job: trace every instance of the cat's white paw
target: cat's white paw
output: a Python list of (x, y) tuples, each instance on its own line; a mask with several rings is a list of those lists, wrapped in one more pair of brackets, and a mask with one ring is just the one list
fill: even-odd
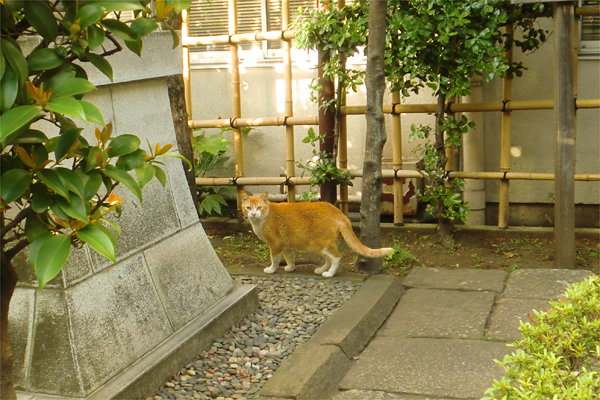
[(263, 272), (270, 274), (272, 274), (276, 272), (277, 268), (278, 267), (268, 267), (264, 269)]
[(327, 271), (327, 268), (323, 267), (319, 267), (321, 268), (316, 268), (314, 271), (315, 274), (320, 275), (326, 271)]
[(294, 265), (288, 265), (285, 267), (285, 271), (288, 272), (293, 272), (296, 268), (296, 266)]
[(322, 273), (322, 276), (325, 278), (332, 278), (335, 274), (336, 273), (332, 273), (328, 271), (326, 271)]

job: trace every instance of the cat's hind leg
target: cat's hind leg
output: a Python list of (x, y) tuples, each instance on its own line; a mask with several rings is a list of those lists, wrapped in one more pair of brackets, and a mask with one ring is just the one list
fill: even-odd
[(278, 249), (270, 248), (271, 264), (271, 265), (263, 270), (266, 273), (271, 274), (275, 273), (279, 265), (279, 263), (281, 259), (282, 253), (282, 249)]
[(285, 260), (287, 264), (285, 267), (285, 271), (287, 272), (291, 272), (295, 270), (296, 268), (294, 259), (293, 250), (289, 249), (285, 249), (283, 252), (283, 257)]
[(331, 263), (329, 257), (326, 256), (325, 259), (326, 260), (324, 265), (320, 267), (315, 269), (314, 272), (315, 274), (320, 275), (322, 274), (330, 268)]
[(324, 269), (325, 265), (321, 274), (324, 278), (332, 278), (336, 273), (340, 263), (341, 258), (336, 248), (330, 248), (322, 251), (322, 252), (328, 261), (326, 264), (331, 266), (327, 269)]

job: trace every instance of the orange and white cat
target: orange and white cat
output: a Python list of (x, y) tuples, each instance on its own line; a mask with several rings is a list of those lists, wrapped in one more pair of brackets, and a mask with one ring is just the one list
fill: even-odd
[(324, 256), (326, 261), (323, 266), (313, 271), (327, 278), (333, 277), (338, 269), (341, 257), (338, 251), (338, 244), (341, 235), (351, 248), (363, 256), (371, 258), (378, 258), (393, 253), (393, 248), (372, 249), (362, 244), (353, 232), (350, 220), (337, 208), (327, 202), (270, 203), (267, 199), (268, 191), (259, 196), (249, 196), (242, 191), (242, 209), (258, 238), (267, 243), (270, 249), (271, 265), (264, 269), (264, 273), (274, 273), (277, 269), (282, 256), (286, 262), (285, 271), (290, 272), (295, 270), (293, 250), (306, 250), (315, 252)]

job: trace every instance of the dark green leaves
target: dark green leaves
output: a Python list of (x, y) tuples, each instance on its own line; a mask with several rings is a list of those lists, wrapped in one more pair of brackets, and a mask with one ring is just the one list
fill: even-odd
[(82, 128), (73, 128), (62, 132), (55, 146), (55, 153), (56, 161), (60, 162), (68, 153), (68, 152), (78, 139)]
[(116, 157), (131, 153), (135, 151), (139, 148), (140, 144), (140, 140), (136, 135), (124, 134), (116, 137), (111, 141), (107, 152), (109, 157)]
[(19, 106), (11, 109), (0, 116), (0, 138), (3, 146), (7, 144), (10, 139), (14, 136), (13, 134), (33, 121), (41, 113), (41, 107), (32, 105), (27, 105), (23, 106)]
[(106, 19), (101, 22), (101, 25), (109, 31), (113, 33), (117, 36), (124, 40), (134, 41), (138, 39), (136, 35), (131, 29), (131, 28), (124, 23), (118, 20)]
[(31, 267), (35, 270), (40, 290), (53, 278), (58, 274), (66, 262), (70, 253), (71, 245), (71, 241), (69, 236), (64, 234), (52, 234), (48, 232), (41, 235), (36, 238), (31, 245), (29, 251), (29, 256)]
[(115, 253), (116, 243), (116, 239), (110, 230), (100, 224), (88, 224), (87, 226), (77, 231), (77, 238), (85, 242), (93, 249), (111, 260), (111, 261), (116, 262)]
[(74, 20), (80, 20), (79, 24), (81, 29), (84, 29), (100, 20), (104, 13), (104, 9), (100, 6), (96, 4), (84, 4), (79, 10), (76, 14)]
[(28, 68), (26, 59), (23, 55), (21, 50), (17, 43), (12, 39), (2, 37), (0, 40), (2, 53), (6, 59), (6, 60), (16, 74), (19, 81), (23, 83), (27, 80), (28, 74)]
[(97, 88), (86, 79), (75, 77), (70, 77), (59, 82), (53, 86), (53, 93), (51, 99), (56, 99), (61, 97), (78, 95), (80, 94), (84, 94)]
[(111, 179), (123, 183), (142, 203), (142, 194), (141, 189), (138, 183), (126, 172), (111, 165), (107, 165), (103, 172), (107, 176)]
[(13, 169), (5, 172), (0, 178), (0, 196), (6, 204), (16, 200), (22, 196), (29, 187), (32, 181), (32, 177), (30, 173), (23, 169)]
[(42, 48), (34, 51), (30, 55), (27, 60), (28, 67), (30, 71), (42, 71), (51, 69), (55, 68), (59, 66), (63, 63), (64, 59), (53, 49), (49, 48)]
[(84, 58), (89, 61), (101, 72), (105, 75), (112, 81), (113, 79), (113, 71), (112, 67), (108, 61), (103, 57), (99, 55), (91, 53), (87, 53)]
[(33, 28), (45, 39), (49, 41), (54, 41), (58, 33), (58, 24), (48, 1), (44, 0), (28, 0), (24, 2), (24, 10), (25, 16)]

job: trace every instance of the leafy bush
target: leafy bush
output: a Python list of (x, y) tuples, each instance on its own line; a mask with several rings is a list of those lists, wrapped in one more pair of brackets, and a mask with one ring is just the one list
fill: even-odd
[(600, 276), (592, 276), (586, 280), (572, 285), (566, 292), (563, 299), (550, 302), (551, 308), (548, 312), (535, 312), (535, 323), (521, 323), (520, 329), (523, 333), (523, 338), (509, 345), (518, 348), (516, 352), (504, 357), (503, 361), (494, 360), (505, 369), (507, 376), (495, 381), (493, 387), (485, 392), (491, 396), (483, 399), (491, 400), (510, 399), (538, 399), (583, 400), (600, 398)]

